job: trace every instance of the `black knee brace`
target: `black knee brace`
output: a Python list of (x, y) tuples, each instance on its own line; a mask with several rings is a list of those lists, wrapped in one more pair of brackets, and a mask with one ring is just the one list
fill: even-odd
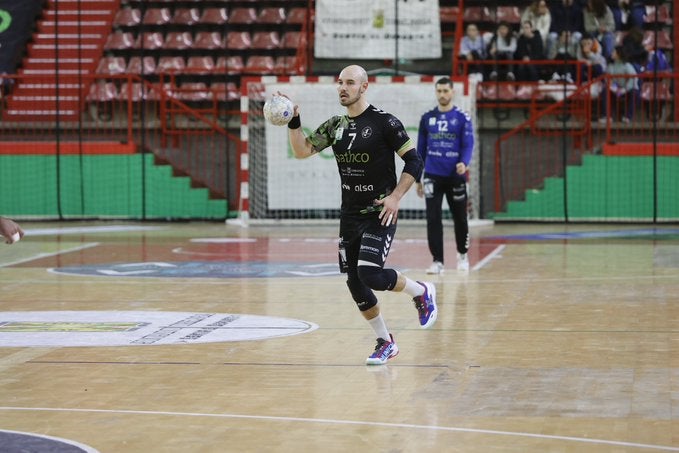
[(392, 269), (385, 269), (375, 266), (358, 266), (358, 275), (360, 280), (371, 289), (378, 291), (392, 290), (395, 285), (397, 280), (397, 273)]
[(356, 303), (360, 311), (367, 311), (376, 305), (378, 301), (373, 292), (364, 284), (359, 280), (351, 277), (347, 279), (346, 283), (349, 289), (353, 299)]

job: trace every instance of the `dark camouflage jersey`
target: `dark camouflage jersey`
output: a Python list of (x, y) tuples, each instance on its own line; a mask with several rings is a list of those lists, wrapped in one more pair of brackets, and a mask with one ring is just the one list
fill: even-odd
[(353, 118), (346, 116), (333, 116), (318, 127), (308, 138), (315, 152), (319, 152), (331, 145), (337, 164), (341, 180), (342, 194), (342, 205), (341, 210), (343, 214), (358, 214), (373, 205), (373, 200), (380, 198), (392, 192), (397, 183), (394, 153), (402, 156), (414, 147), (400, 120), (390, 114), (370, 105), (363, 113)]

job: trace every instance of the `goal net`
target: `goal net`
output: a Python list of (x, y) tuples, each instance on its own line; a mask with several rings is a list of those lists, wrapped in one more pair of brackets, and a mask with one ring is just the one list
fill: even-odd
[[(338, 219), (341, 200), (340, 179), (331, 147), (307, 159), (295, 159), (288, 140), (287, 128), (268, 124), (262, 116), (263, 101), (279, 91), (287, 95), (300, 106), (303, 131), (308, 135), (324, 121), (333, 115), (347, 113), (339, 103), (335, 77), (282, 77), (264, 76), (244, 80), (241, 106), (243, 121), (241, 139), (247, 142), (240, 160), (240, 219)], [(438, 76), (379, 76), (370, 78), (367, 94), (370, 103), (396, 116), (401, 120), (412, 140), (416, 144), (420, 118), (423, 113), (435, 107), (434, 83)], [(475, 81), (455, 80), (455, 105), (470, 113), (475, 127), (475, 148), (478, 148), (475, 100)], [(425, 204), (413, 187), (401, 201), (399, 219), (425, 219)], [(470, 219), (477, 219), (479, 202), (479, 152), (475, 149), (469, 175)], [(394, 153), (398, 176), (403, 168), (403, 161)]]

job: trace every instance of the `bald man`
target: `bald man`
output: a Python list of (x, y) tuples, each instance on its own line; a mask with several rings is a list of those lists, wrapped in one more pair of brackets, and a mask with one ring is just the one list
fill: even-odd
[[(396, 270), (384, 267), (396, 230), (400, 200), (421, 175), (423, 163), (405, 129), (398, 118), (370, 104), (366, 98), (369, 83), (366, 71), (358, 65), (351, 65), (341, 70), (337, 82), (337, 90), (340, 104), (346, 108), (346, 114), (334, 116), (324, 122), (307, 138), (301, 128), (300, 107), (295, 105), (293, 118), (288, 125), (290, 142), (296, 158), (308, 158), (331, 146), (333, 151), (341, 180), (342, 199), (339, 234), (339, 262), (341, 272), (346, 273), (349, 291), (358, 308), (373, 330), (377, 338), (375, 349), (366, 360), (367, 365), (382, 365), (398, 354), (399, 350), (382, 316), (375, 291), (404, 292), (411, 297), (417, 310), (421, 328), (430, 328), (438, 317), (433, 283), (414, 281)], [(400, 177), (396, 175), (394, 153), (404, 160), (405, 165)]]

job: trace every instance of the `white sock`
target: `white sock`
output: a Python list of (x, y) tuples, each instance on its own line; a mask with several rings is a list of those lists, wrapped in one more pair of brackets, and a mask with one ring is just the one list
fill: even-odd
[(381, 314), (380, 314), (375, 317), (369, 320), (368, 321), (370, 325), (376, 334), (377, 338), (381, 338), (390, 341), (390, 335), (383, 318)]
[(425, 290), (423, 286), (417, 282), (411, 279), (406, 277), (406, 283), (405, 287), (403, 291), (408, 294), (412, 297), (420, 296), (424, 294)]

